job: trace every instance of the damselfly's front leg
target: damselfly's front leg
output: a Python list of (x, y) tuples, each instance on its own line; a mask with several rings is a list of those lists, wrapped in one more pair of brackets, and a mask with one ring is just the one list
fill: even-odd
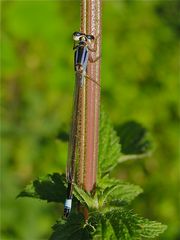
[(91, 78), (91, 77), (86, 74), (85, 77), (89, 80), (93, 82), (99, 86), (100, 87), (101, 87), (99, 83), (95, 80)]
[(100, 59), (101, 57), (101, 55), (100, 55), (96, 57), (94, 59), (90, 53), (88, 59), (91, 63), (94, 63)]
[[(101, 55), (97, 56), (98, 57), (93, 58), (91, 54), (89, 54), (88, 59), (91, 63), (95, 63), (97, 61), (101, 58)], [(96, 43), (95, 41), (95, 48), (90, 48), (88, 45), (88, 49), (92, 52), (96, 52), (97, 48), (97, 38), (101, 35), (99, 34), (95, 39)], [(85, 77), (90, 80), (96, 84), (100, 87), (101, 87), (99, 83), (95, 80), (91, 78), (91, 77), (86, 74), (86, 76)]]
[(92, 52), (96, 52), (97, 50), (97, 40), (100, 36), (100, 32), (95, 38), (94, 43), (94, 47), (92, 47), (88, 46), (88, 50)]
[[(100, 35), (99, 33), (95, 39), (94, 46), (94, 48), (92, 48), (88, 46), (88, 50), (95, 53), (97, 50), (97, 40), (100, 36)], [(91, 63), (94, 63), (100, 59), (101, 57), (101, 55), (100, 55), (96, 57), (94, 59), (90, 53), (88, 59)]]

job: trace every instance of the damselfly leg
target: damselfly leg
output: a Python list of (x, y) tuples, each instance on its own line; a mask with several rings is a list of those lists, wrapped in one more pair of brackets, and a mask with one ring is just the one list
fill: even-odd
[(98, 34), (95, 38), (94, 36), (93, 43), (94, 41), (94, 46), (92, 47), (88, 45), (88, 50), (92, 52), (96, 52), (97, 50), (97, 41), (100, 36), (100, 34)]
[(86, 74), (85, 77), (89, 80), (93, 82), (99, 86), (100, 87), (101, 87), (99, 83), (95, 80), (90, 77)]

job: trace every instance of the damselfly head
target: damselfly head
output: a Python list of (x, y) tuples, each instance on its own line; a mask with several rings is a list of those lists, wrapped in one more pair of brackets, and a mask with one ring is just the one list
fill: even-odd
[(74, 32), (73, 35), (73, 40), (75, 41), (79, 41), (81, 39), (79, 38), (83, 38), (81, 37), (86, 35), (80, 32)]
[(73, 40), (76, 41), (88, 41), (89, 43), (93, 41), (95, 39), (93, 35), (88, 35), (87, 33), (87, 35), (83, 33), (79, 32), (74, 32), (73, 35)]

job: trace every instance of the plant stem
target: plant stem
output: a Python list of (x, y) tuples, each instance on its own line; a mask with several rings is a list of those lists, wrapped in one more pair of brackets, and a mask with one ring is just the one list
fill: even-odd
[(133, 160), (142, 159), (148, 157), (150, 157), (152, 154), (152, 152), (146, 152), (148, 153), (137, 154), (133, 154), (125, 155), (121, 156), (118, 160), (118, 163), (121, 163), (129, 160)]
[[(78, 172), (78, 185), (82, 186), (88, 192), (92, 191), (95, 186), (96, 180), (97, 167), (98, 149), (98, 136), (99, 118), (100, 96), (100, 86), (99, 88), (100, 80), (100, 59), (93, 63), (88, 63), (87, 75), (91, 78), (88, 78), (82, 92), (81, 106), (81, 122), (79, 132), (80, 130), (80, 148)], [(90, 54), (93, 59), (101, 55), (101, 0), (81, 0), (81, 31), (87, 34), (91, 34), (97, 38), (97, 51), (93, 53), (91, 51)], [(94, 83), (95, 80), (99, 84)], [(89, 80), (93, 79), (94, 81)]]

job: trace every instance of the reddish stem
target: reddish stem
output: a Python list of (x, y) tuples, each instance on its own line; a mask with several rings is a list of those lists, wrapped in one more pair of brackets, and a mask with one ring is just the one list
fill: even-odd
[[(99, 117), (100, 95), (100, 86), (99, 88), (100, 80), (100, 59), (93, 63), (88, 62), (88, 66), (87, 73), (89, 77), (97, 82), (98, 84), (95, 83), (89, 79), (87, 79), (85, 88), (82, 95), (82, 110), (84, 114), (82, 114), (81, 125), (81, 138), (79, 166), (79, 172), (78, 181), (79, 185), (83, 186), (86, 191), (91, 192), (95, 186), (96, 181), (98, 150), (98, 135)], [(97, 40), (97, 49), (95, 53), (90, 53), (93, 59), (101, 55), (101, 0), (81, 0), (81, 32), (94, 35)]]

